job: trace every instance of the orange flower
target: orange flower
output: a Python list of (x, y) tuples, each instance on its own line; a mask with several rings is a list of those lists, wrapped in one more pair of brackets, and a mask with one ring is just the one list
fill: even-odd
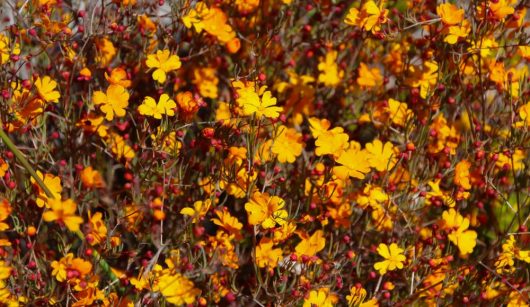
[(88, 188), (103, 188), (106, 186), (104, 181), (100, 173), (96, 170), (95, 170), (90, 166), (83, 169), (80, 174), (81, 180), (84, 186)]
[(218, 86), (219, 80), (216, 75), (217, 71), (215, 68), (203, 67), (205, 68), (200, 68), (193, 70), (193, 78), (192, 82), (198, 87), (200, 95), (206, 98), (212, 98), (214, 99), (218, 97)]
[(95, 41), (97, 51), (95, 59), (101, 68), (102, 67), (108, 66), (110, 63), (114, 58), (117, 53), (116, 49), (113, 44), (110, 40), (104, 37), (103, 38), (97, 39)]
[(131, 86), (131, 82), (128, 78), (127, 72), (122, 68), (121, 67), (117, 67), (112, 70), (110, 76), (105, 71), (105, 77), (106, 79), (110, 84), (119, 85), (125, 88), (129, 88)]
[(92, 265), (91, 263), (80, 258), (74, 258), (73, 253), (69, 253), (58, 261), (53, 261), (50, 266), (53, 268), (52, 275), (55, 276), (58, 281), (61, 282), (68, 280), (70, 283), (75, 284), (77, 280), (83, 280), (87, 274), (89, 274), (92, 270)]
[(101, 212), (97, 212), (93, 215), (88, 211), (88, 219), (89, 231), (86, 237), (87, 241), (91, 246), (96, 245), (102, 242), (107, 236), (107, 228), (104, 223), (103, 216)]
[(466, 190), (472, 189), (471, 188), (470, 177), (470, 173), (469, 171), (471, 164), (469, 161), (463, 160), (456, 164), (455, 171), (454, 180), (455, 184), (461, 187)]
[(13, 210), (10, 204), (6, 199), (2, 198), (1, 200), (0, 198), (0, 231), (4, 231), (10, 228), (9, 227), (9, 226), (5, 221), (10, 215)]
[(182, 112), (184, 117), (189, 118), (194, 115), (199, 109), (199, 104), (194, 98), (192, 93), (188, 91), (184, 92), (181, 92), (177, 94), (176, 98), (178, 106), (179, 112)]
[(9, 168), (9, 166), (1, 157), (0, 160), (0, 177), (4, 177), (4, 176)]
[(383, 82), (383, 78), (380, 71), (377, 67), (373, 68), (369, 68), (366, 64), (362, 63), (361, 62), (359, 67), (358, 74), (357, 83), (359, 86), (366, 87), (372, 87), (381, 86)]
[(449, 3), (444, 3), (439, 5), (436, 9), (437, 14), (441, 17), (443, 23), (447, 25), (456, 25), (461, 23), (464, 19), (464, 13), (465, 13), (464, 9), (459, 9), (456, 5)]

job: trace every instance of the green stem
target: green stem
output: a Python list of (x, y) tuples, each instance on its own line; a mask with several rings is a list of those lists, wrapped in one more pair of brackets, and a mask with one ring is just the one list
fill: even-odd
[[(0, 138), (13, 153), (19, 161), (35, 180), (38, 184), (40, 188), (44, 191), (48, 198), (53, 198), (53, 194), (47, 187), (43, 181), (32, 168), (28, 161), (20, 151), (13, 143), (4, 131), (2, 127), (0, 127)], [(0, 126), (2, 123), (0, 120)]]

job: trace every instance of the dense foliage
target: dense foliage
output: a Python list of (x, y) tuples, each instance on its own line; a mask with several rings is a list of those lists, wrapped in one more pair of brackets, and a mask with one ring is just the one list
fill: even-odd
[(7, 0), (2, 4), (3, 30), (0, 35), (0, 300), (5, 305), (139, 306), (152, 305), (316, 306), (441, 305), (528, 306), (530, 286), (530, 231), (530, 158), (530, 91), (528, 70), (530, 58), (528, 2), (523, 0), (436, 1), (432, 0), (225, 0), (207, 1), (185, 0)]

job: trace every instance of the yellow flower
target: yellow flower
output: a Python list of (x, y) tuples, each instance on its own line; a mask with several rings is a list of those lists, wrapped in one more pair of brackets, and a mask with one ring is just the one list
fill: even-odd
[(232, 216), (225, 206), (222, 210), (215, 210), (215, 214), (216, 214), (218, 218), (212, 218), (211, 220), (214, 224), (219, 226), (226, 230), (230, 235), (234, 235), (235, 239), (241, 239), (240, 231), (243, 226), (236, 217)]
[(239, 12), (243, 14), (248, 14), (255, 10), (259, 5), (260, 4), (260, 0), (236, 0), (235, 3), (236, 6)]
[(281, 225), (285, 223), (288, 216), (287, 211), (283, 209), (285, 205), (285, 201), (281, 198), (277, 196), (271, 196), (267, 193), (261, 193), (257, 191), (253, 193), (251, 198), (245, 205), (245, 210), (247, 211), (250, 225), (260, 225), (266, 229), (272, 228), (276, 226), (276, 224)]
[(216, 75), (216, 68), (210, 68), (206, 67), (204, 68), (198, 68), (193, 71), (193, 78), (192, 83), (197, 86), (200, 94), (203, 97), (215, 99), (218, 97), (218, 86), (219, 80)]
[(278, 127), (278, 133), (275, 139), (271, 148), (272, 153), (276, 154), (279, 162), (284, 163), (293, 163), (298, 156), (302, 153), (303, 145), (302, 139), (302, 135), (293, 128), (288, 128), (282, 125), (283, 126)]
[(92, 246), (100, 243), (104, 241), (107, 236), (107, 228), (103, 220), (103, 216), (101, 212), (97, 212), (93, 215), (88, 211), (88, 221), (89, 231), (86, 237), (87, 241)]
[(469, 22), (470, 21), (464, 20), (462, 24), (463, 25), (458, 25), (449, 27), (447, 35), (444, 39), (444, 42), (446, 42), (449, 44), (455, 44), (457, 43), (459, 38), (463, 38), (467, 37), (471, 30), (471, 26)]
[(511, 234), (508, 239), (502, 246), (502, 252), (497, 259), (495, 263), (497, 273), (501, 274), (506, 273), (511, 273), (515, 270), (514, 265), (516, 259), (523, 261), (530, 264), (530, 251), (527, 250), (525, 251), (516, 246), (515, 237)]
[(191, 92), (187, 91), (185, 92), (179, 92), (176, 97), (177, 102), (178, 106), (179, 114), (185, 117), (186, 118), (191, 118), (199, 109), (199, 104)]
[(437, 6), (436, 11), (442, 20), (443, 23), (447, 25), (456, 25), (461, 23), (464, 19), (464, 13), (465, 13), (464, 9), (459, 9), (456, 5), (449, 3), (444, 3)]
[(84, 67), (80, 70), (78, 80), (83, 80), (87, 81), (91, 80), (92, 76), (92, 73), (89, 68), (85, 67)]
[(74, 258), (74, 255), (72, 253), (68, 253), (67, 255), (63, 257), (58, 261), (54, 261), (50, 264), (53, 269), (52, 274), (60, 282), (67, 280), (68, 276), (68, 270), (76, 273), (74, 278), (75, 280), (68, 280), (75, 285), (77, 279), (78, 280), (83, 280), (86, 275), (90, 273), (92, 269), (92, 265), (91, 263), (80, 258)]
[(452, 208), (448, 211), (444, 211), (442, 214), (441, 228), (445, 230), (448, 234), (448, 239), (459, 248), (461, 255), (471, 254), (476, 244), (477, 233), (472, 230), (468, 230), (469, 224), (469, 219), (465, 218), (461, 215), (454, 209)]
[[(262, 87), (257, 93), (252, 87), (236, 87), (238, 96), (237, 101), (238, 105), (243, 108), (243, 115), (248, 116), (255, 114), (258, 119), (264, 116), (268, 118), (274, 119), (279, 117), (280, 112), (282, 112), (284, 108), (276, 106), (276, 98), (272, 97), (271, 91), (265, 91), (266, 87)], [(234, 83), (234, 86), (237, 86), (237, 83)]]
[(316, 147), (315, 152), (317, 156), (321, 156), (329, 154), (336, 156), (340, 155), (348, 145), (349, 136), (347, 134), (343, 133), (344, 131), (342, 127), (336, 127), (321, 135), (315, 142)]
[(351, 209), (351, 205), (348, 203), (342, 203), (337, 206), (328, 206), (327, 209), (327, 214), (334, 220), (335, 224), (335, 225), (346, 228), (351, 224), (350, 218), (352, 210)]
[(388, 10), (384, 9), (385, 1), (381, 0), (379, 6), (376, 5), (374, 1), (370, 0), (363, 5), (362, 10), (366, 16), (363, 21), (363, 27), (365, 30), (375, 32), (380, 30), (380, 25), (388, 22), (387, 14), (388, 16)]
[(515, 123), (515, 127), (530, 127), (530, 102), (528, 102), (520, 107), (518, 111), (519, 116), (521, 119), (522, 120)]
[(49, 222), (56, 221), (60, 223), (64, 223), (69, 230), (74, 232), (79, 230), (79, 226), (83, 223), (83, 219), (75, 214), (77, 207), (76, 203), (73, 200), (69, 199), (62, 201), (59, 199), (50, 199), (48, 201), (50, 205), (51, 210), (45, 211), (43, 214), (43, 221)]
[(55, 276), (58, 281), (61, 282), (66, 280), (67, 273), (67, 269), (68, 265), (73, 257), (73, 253), (69, 253), (68, 255), (64, 257), (59, 261), (54, 261), (51, 263), (51, 267), (53, 268), (52, 272), (52, 276)]
[(238, 254), (235, 250), (235, 246), (232, 242), (236, 237), (221, 230), (217, 232), (215, 237), (211, 236), (208, 239), (210, 245), (208, 249), (214, 251), (218, 257), (222, 265), (230, 268), (235, 269), (239, 268), (239, 261)]
[(330, 127), (331, 127), (331, 123), (327, 119), (323, 119), (321, 120), (315, 117), (311, 117), (308, 121), (309, 121), (310, 129), (312, 136), (316, 139), (326, 132), (327, 132)]
[(356, 142), (352, 141), (349, 148), (341, 153), (335, 161), (341, 165), (333, 167), (333, 171), (336, 176), (342, 179), (345, 179), (349, 177), (352, 177), (360, 179), (364, 179), (365, 175), (370, 172), (370, 164), (368, 160), (369, 154), (364, 150), (360, 150), (360, 145)]
[(459, 186), (466, 190), (472, 189), (471, 188), (470, 177), (469, 168), (471, 167), (471, 163), (470, 162), (466, 160), (461, 160), (455, 167), (454, 183)]
[(97, 63), (98, 63), (100, 67), (104, 67), (110, 64), (117, 52), (116, 49), (113, 44), (110, 40), (104, 37), (105, 38), (96, 39), (95, 42), (96, 47), (97, 51), (95, 59)]
[(493, 51), (499, 46), (499, 44), (494, 36), (487, 36), (480, 38), (476, 43), (475, 41), (471, 41), (471, 45), (472, 46), (468, 47), (468, 52), (473, 53), (478, 53), (480, 52), (481, 57), (485, 58), (487, 57), (491, 57), (497, 53)]
[(273, 156), (271, 149), (272, 148), (273, 140), (269, 139), (261, 143), (255, 155), (254, 160), (261, 165), (272, 160)]
[(1, 158), (0, 159), (0, 177), (4, 177), (4, 176), (8, 170), (9, 169), (9, 165)]
[(237, 172), (236, 176), (235, 181), (230, 182), (224, 181), (224, 180), (220, 182), (220, 189), (226, 189), (227, 193), (236, 197), (237, 198), (242, 198), (246, 197), (247, 190), (249, 185), (253, 185), (256, 180), (257, 176), (257, 172), (249, 173), (245, 167), (241, 167)]
[(233, 146), (229, 148), (227, 158), (224, 159), (225, 164), (230, 166), (235, 165), (240, 166), (247, 158), (247, 149), (244, 147), (237, 147)]
[(202, 32), (203, 30), (215, 37), (222, 43), (230, 43), (236, 36), (235, 32), (227, 22), (228, 18), (222, 10), (216, 7), (208, 8), (204, 2), (199, 1), (193, 9), (187, 15), (182, 18), (183, 23), (187, 28), (191, 28), (193, 26), (198, 33)]
[(93, 95), (92, 100), (95, 105), (102, 105), (100, 108), (103, 113), (107, 116), (105, 118), (109, 121), (113, 120), (114, 116), (119, 117), (123, 117), (126, 113), (125, 108), (128, 106), (129, 94), (125, 88), (120, 85), (111, 84), (106, 90), (106, 94), (101, 91), (96, 91)]
[(91, 188), (102, 188), (106, 186), (104, 181), (100, 173), (96, 170), (95, 170), (90, 166), (83, 169), (80, 174), (81, 180), (83, 184), (84, 187)]
[(180, 214), (185, 215), (192, 217), (192, 223), (197, 223), (201, 221), (202, 219), (206, 214), (208, 212), (211, 205), (211, 201), (212, 200), (208, 199), (204, 201), (195, 201), (193, 207), (194, 208), (188, 207), (184, 207), (186, 208), (181, 209)]
[(509, 156), (502, 152), (498, 154), (498, 159), (495, 163), (497, 167), (502, 168), (506, 165), (508, 165), (510, 169), (517, 171), (523, 170), (525, 167), (524, 160), (526, 156), (524, 151), (521, 149), (515, 149), (513, 153)]
[(119, 85), (125, 88), (129, 88), (131, 86), (131, 82), (128, 78), (127, 73), (123, 68), (119, 67), (112, 69), (110, 76), (105, 71), (105, 77), (106, 79), (110, 84)]
[(488, 1), (489, 7), (489, 9), (491, 12), (498, 20), (502, 21), (507, 17), (505, 16), (510, 15), (514, 13), (515, 9), (509, 5), (514, 1), (508, 0), (499, 0), (497, 1)]
[(373, 33), (379, 32), (381, 28), (380, 26), (388, 22), (388, 10), (384, 9), (385, 1), (381, 1), (379, 6), (376, 5), (374, 1), (370, 0), (363, 4), (360, 10), (356, 8), (351, 8), (346, 17), (344, 21), (346, 24), (356, 26)]
[(171, 99), (167, 94), (162, 94), (159, 99), (158, 104), (154, 98), (148, 96), (144, 98), (143, 102), (138, 108), (139, 113), (143, 115), (154, 117), (156, 119), (161, 119), (162, 115), (175, 116), (174, 109), (176, 105), (175, 101)]
[(357, 307), (379, 307), (379, 303), (377, 299), (377, 298), (374, 297), (369, 300), (365, 302), (364, 302)]
[(149, 54), (147, 58), (146, 65), (150, 68), (157, 68), (153, 71), (152, 76), (154, 80), (160, 83), (164, 83), (166, 80), (166, 74), (170, 72), (178, 69), (182, 66), (179, 57), (176, 55), (171, 55), (169, 49), (159, 50), (155, 54)]
[(107, 140), (108, 145), (113, 153), (119, 159), (124, 158), (127, 160), (129, 160), (135, 157), (135, 153), (133, 149), (131, 148), (119, 134), (113, 133), (111, 132), (108, 137)]
[(156, 32), (157, 25), (145, 14), (144, 14), (137, 16), (137, 21), (139, 26), (142, 33), (146, 33), (150, 36)]
[(182, 147), (182, 142), (177, 139), (176, 131), (172, 131), (168, 133), (159, 128), (158, 126), (156, 135), (152, 134), (151, 138), (153, 141), (153, 146), (157, 149), (165, 152), (174, 156), (178, 156), (179, 152)]
[(9, 37), (3, 34), (0, 34), (0, 65), (7, 63), (9, 60), (11, 55), (19, 55), (20, 53), (20, 47), (18, 43), (16, 41), (11, 47), (11, 41)]
[(326, 288), (321, 288), (317, 290), (310, 291), (308, 298), (304, 300), (303, 307), (310, 307), (314, 306), (323, 307), (333, 307), (338, 303), (339, 299), (336, 294), (330, 292), (330, 289), (325, 287)]
[(506, 306), (509, 307), (525, 307), (529, 306), (528, 301), (529, 303), (529, 296), (528, 291), (512, 290), (508, 296), (508, 300), (509, 300)]
[(5, 261), (1, 260), (0, 261), (0, 280), (4, 280), (9, 278), (11, 276), (11, 272), (13, 268), (8, 265)]
[(393, 99), (388, 99), (388, 107), (385, 108), (385, 110), (389, 115), (393, 123), (399, 126), (404, 127), (408, 120), (413, 117), (412, 111), (408, 108), (407, 104)]
[(340, 70), (336, 62), (337, 56), (337, 51), (333, 50), (327, 53), (325, 59), (319, 63), (317, 68), (320, 72), (318, 78), (318, 82), (322, 83), (326, 86), (334, 87), (338, 85), (341, 81), (344, 75), (344, 71)]
[(302, 240), (295, 248), (296, 254), (300, 256), (304, 255), (310, 257), (314, 256), (320, 251), (324, 249), (326, 242), (323, 230), (317, 230), (310, 237), (306, 234), (302, 233), (299, 234)]
[(430, 190), (426, 195), (426, 204), (430, 205), (432, 203), (432, 199), (438, 199), (442, 201), (446, 206), (450, 207), (454, 207), (456, 202), (455, 201), (451, 196), (447, 195), (447, 193), (441, 190), (440, 186), (439, 185), (441, 180), (439, 178), (438, 180), (430, 181), (428, 183)]
[(420, 87), (420, 98), (426, 98), (429, 90), (436, 85), (438, 78), (438, 63), (434, 61), (425, 61), (422, 68), (412, 64), (409, 68), (409, 77), (405, 80), (408, 85), (414, 87)]
[(257, 265), (261, 268), (265, 268), (266, 267), (270, 270), (275, 268), (282, 257), (282, 252), (281, 248), (274, 249), (273, 246), (274, 244), (272, 240), (264, 237), (256, 248), (255, 257)]
[(123, 5), (124, 6), (134, 6), (136, 4), (136, 0), (112, 0), (112, 2)]
[(350, 290), (350, 294), (346, 296), (346, 299), (348, 303), (348, 306), (357, 306), (361, 304), (364, 300), (367, 294), (367, 291), (362, 287), (352, 286)]
[(309, 121), (312, 134), (316, 139), (315, 144), (317, 147), (315, 151), (317, 156), (322, 156), (328, 154), (336, 156), (340, 155), (348, 146), (349, 136), (345, 133), (343, 127), (336, 127), (330, 130), (328, 130), (330, 126), (330, 122), (325, 119), (321, 121), (316, 118), (310, 118)]
[[(51, 174), (47, 174), (43, 175), (38, 169), (36, 172), (39, 178), (44, 182), (45, 186), (49, 189), (52, 194), (53, 198), (60, 199), (61, 197), (62, 188), (61, 181), (60, 177)], [(32, 177), (30, 179), (33, 185), (37, 187), (38, 191), (38, 197), (36, 202), (39, 207), (43, 207), (45, 204), (48, 209), (51, 206), (47, 203), (49, 199), (44, 191), (40, 187)]]
[(203, 20), (207, 17), (210, 12), (209, 8), (207, 6), (203, 1), (199, 1), (194, 8), (190, 10), (188, 14), (182, 18), (183, 24), (184, 22), (185, 27), (190, 28), (193, 26), (198, 33), (202, 32), (205, 26)]
[(84, 131), (88, 133), (92, 133), (97, 132), (100, 137), (106, 137), (108, 133), (108, 128), (104, 124), (104, 117), (92, 113), (83, 118), (81, 118), (76, 124), (77, 127), (81, 127)]
[(369, 68), (366, 64), (362, 63), (361, 62), (359, 68), (358, 73), (357, 84), (362, 87), (372, 87), (381, 86), (383, 83), (383, 78), (380, 71), (377, 67), (371, 68)]
[(49, 77), (50, 76), (45, 76), (41, 79), (39, 76), (35, 82), (35, 85), (37, 89), (37, 91), (40, 97), (47, 102), (53, 102), (58, 103), (58, 99), (60, 98), (60, 93), (56, 90), (57, 84), (57, 82)]
[(381, 243), (377, 249), (378, 254), (384, 258), (385, 260), (374, 264), (374, 268), (379, 271), (380, 274), (383, 275), (388, 271), (392, 271), (398, 269), (403, 269), (403, 262), (407, 259), (403, 254), (403, 249), (399, 248), (397, 244), (393, 243), (389, 246), (385, 244)]
[(366, 144), (366, 150), (368, 154), (368, 159), (369, 165), (379, 171), (384, 171), (389, 170), (393, 168), (397, 162), (396, 150), (391, 142), (386, 142), (383, 147), (383, 144), (378, 138), (371, 143)]
[(362, 18), (361, 13), (358, 8), (356, 8), (352, 7), (348, 12), (348, 13), (345, 18), (344, 22), (349, 25), (360, 27), (362, 27)]
[(170, 272), (167, 272), (159, 278), (157, 287), (161, 293), (169, 303), (177, 305), (191, 304), (195, 302), (196, 298), (201, 292), (199, 289), (195, 288), (193, 282), (192, 282), (182, 275), (178, 273), (171, 274)]
[(295, 232), (296, 228), (296, 224), (292, 222), (287, 222), (279, 227), (279, 228), (274, 229), (274, 235), (273, 240), (275, 243), (279, 243), (284, 241), (287, 239)]
[(0, 202), (0, 231), (4, 231), (10, 228), (8, 224), (4, 222), (10, 215), (12, 211), (12, 208), (9, 202), (5, 199), (1, 199)]
[(517, 49), (518, 54), (522, 57), (527, 60), (530, 60), (530, 46), (519, 46)]

